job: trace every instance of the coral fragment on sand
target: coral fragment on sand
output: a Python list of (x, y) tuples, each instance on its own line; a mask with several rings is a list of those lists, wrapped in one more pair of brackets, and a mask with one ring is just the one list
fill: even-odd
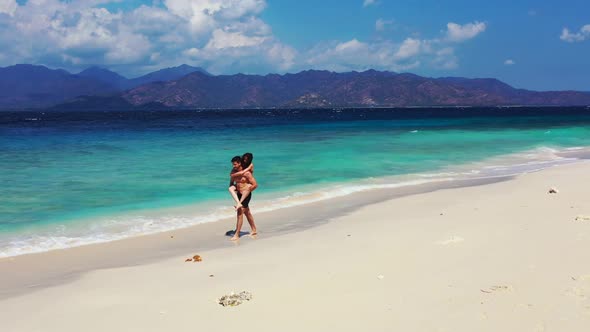
[(243, 291), (238, 294), (233, 293), (233, 292), (228, 295), (225, 295), (218, 299), (218, 303), (224, 307), (229, 306), (237, 306), (241, 304), (245, 301), (250, 301), (252, 298), (252, 294), (247, 291)]
[(187, 262), (201, 262), (202, 260), (201, 256), (197, 255), (195, 255), (191, 258), (188, 258), (184, 261)]

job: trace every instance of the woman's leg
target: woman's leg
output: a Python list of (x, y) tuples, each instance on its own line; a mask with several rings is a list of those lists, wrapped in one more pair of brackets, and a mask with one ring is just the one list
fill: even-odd
[(243, 206), (243, 204), (244, 200), (248, 198), (250, 194), (250, 192), (249, 188), (247, 189), (243, 189), (240, 193), (240, 199), (238, 204), (236, 207), (236, 209), (244, 207)]
[(237, 195), (237, 191), (235, 186), (230, 186), (228, 189), (229, 192), (232, 197), (236, 203), (236, 205), (241, 205), (240, 199), (239, 199)]

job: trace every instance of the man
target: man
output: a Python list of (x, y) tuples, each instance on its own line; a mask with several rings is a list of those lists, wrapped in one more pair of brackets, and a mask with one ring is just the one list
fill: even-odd
[[(237, 208), (237, 221), (235, 233), (231, 239), (233, 241), (239, 240), (240, 233), (243, 223), (243, 218), (245, 214), (251, 229), (250, 235), (256, 235), (257, 231), (254, 219), (249, 208), (249, 203), (251, 199), (252, 192), (257, 188), (257, 183), (253, 175), (249, 171), (237, 176), (232, 176), (230, 182), (230, 187), (235, 185), (238, 199), (241, 200), (243, 192), (248, 194), (241, 204), (242, 206)], [(239, 155), (231, 159), (233, 168), (232, 173), (239, 172), (243, 170), (241, 158)]]

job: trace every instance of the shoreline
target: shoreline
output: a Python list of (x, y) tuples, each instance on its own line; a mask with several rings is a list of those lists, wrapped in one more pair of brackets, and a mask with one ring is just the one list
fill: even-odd
[[(456, 165), (421, 173), (412, 173), (355, 180), (347, 182), (304, 186), (291, 190), (297, 195), (290, 195), (286, 192), (258, 194), (254, 208), (257, 213), (271, 212), (286, 208), (299, 207), (340, 199), (371, 191), (377, 192), (387, 190), (415, 192), (410, 187), (445, 187), (447, 182), (480, 182), (493, 181), (497, 178), (509, 177), (540, 170), (550, 167), (579, 162), (590, 158), (590, 146), (564, 147), (560, 148), (541, 146), (535, 148)], [(208, 203), (186, 204), (175, 206), (128, 211), (113, 215), (96, 216), (67, 221), (66, 233), (55, 233), (55, 225), (50, 229), (32, 229), (23, 234), (6, 232), (0, 257), (0, 261), (25, 255), (38, 254), (54, 251), (126, 240), (138, 237), (177, 232), (203, 224), (223, 222), (233, 218), (229, 208), (223, 208), (220, 202), (214, 201)], [(11, 239), (19, 247), (11, 247), (7, 245)], [(90, 233), (89, 226), (94, 228)]]
[[(235, 246), (225, 234), (229, 231), (235, 229), (235, 216), (210, 222), (196, 224), (183, 228), (114, 240), (40, 252), (0, 258), (0, 272), (9, 271), (0, 275), (0, 300), (72, 281), (86, 273), (96, 270), (148, 264), (190, 251), (200, 252)], [(465, 188), (512, 180), (529, 173), (470, 179), (457, 179), (429, 182), (415, 185), (355, 192), (351, 194), (262, 212), (254, 212), (255, 221), (262, 231), (260, 237), (267, 238), (295, 232), (300, 232), (323, 224), (368, 206), (409, 196), (422, 195), (431, 192), (456, 188)], [(549, 166), (532, 172), (541, 172), (551, 168), (590, 162), (584, 159), (579, 159), (569, 163)], [(250, 230), (245, 220), (243, 232)], [(36, 261), (42, 261), (48, 264), (37, 265)], [(125, 252), (124, 257), (116, 254), (121, 252)], [(247, 240), (239, 245), (249, 244)]]
[[(215, 249), (165, 253), (158, 260), (90, 271), (71, 280), (0, 300), (0, 318), (7, 331), (100, 331), (107, 329), (158, 331), (165, 329), (184, 331), (198, 329), (225, 330), (249, 326), (261, 331), (274, 331), (279, 326), (286, 331), (358, 330), (453, 331), (585, 331), (590, 321), (590, 232), (590, 222), (574, 218), (579, 215), (590, 215), (589, 187), (582, 185), (590, 180), (590, 162), (586, 161), (521, 175), (505, 181), (467, 187), (449, 188), (362, 204), (333, 216), (333, 211), (306, 209), (297, 213), (315, 213), (325, 222), (298, 232), (289, 232), (289, 224), (282, 224), (275, 237), (264, 233), (257, 239), (246, 238), (236, 248), (227, 240), (227, 246)], [(229, 292), (252, 291), (254, 299), (236, 308), (224, 308), (215, 303), (215, 299)], [(111, 254), (111, 260), (125, 258), (113, 245), (70, 249), (71, 256)], [(28, 262), (30, 268), (57, 263), (46, 254), (40, 254)], [(13, 272), (25, 268), (20, 257), (1, 268)], [(184, 258), (200, 253), (203, 263), (185, 263)], [(273, 213), (273, 218), (284, 218), (286, 209)], [(546, 193), (552, 185), (560, 189), (558, 194)], [(126, 244), (130, 249), (146, 249), (133, 246), (129, 240)], [(155, 243), (172, 239), (156, 238)]]
[[(237, 246), (224, 233), (235, 228), (235, 216), (212, 222), (193, 225), (185, 228), (137, 236), (106, 242), (91, 244), (22, 255), (0, 258), (0, 300), (73, 281), (86, 273), (97, 270), (149, 264), (188, 252), (202, 252)], [(331, 222), (336, 219), (368, 206), (405, 197), (454, 188), (464, 188), (511, 180), (514, 176), (433, 182), (392, 189), (377, 189), (305, 204), (301, 206), (287, 207), (260, 213), (253, 212), (259, 231), (259, 240), (307, 230)], [(248, 245), (250, 240), (246, 234), (244, 241), (237, 245)], [(249, 231), (248, 222), (244, 221), (243, 233)], [(119, 256), (120, 252), (125, 252), (125, 256)], [(39, 260), (45, 264), (36, 264)]]

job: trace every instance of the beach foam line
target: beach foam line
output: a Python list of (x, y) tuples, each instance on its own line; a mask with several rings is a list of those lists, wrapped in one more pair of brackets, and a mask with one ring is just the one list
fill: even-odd
[[(300, 206), (368, 191), (392, 189), (460, 180), (482, 180), (512, 176), (537, 171), (551, 167), (581, 161), (575, 157), (565, 157), (558, 155), (566, 149), (558, 149), (550, 147), (540, 147), (532, 150), (490, 158), (482, 161), (449, 167), (434, 173), (419, 173), (368, 179), (350, 183), (333, 185), (285, 195), (272, 199), (265, 199), (262, 194), (254, 205), (256, 213), (269, 212), (285, 208)], [(185, 228), (201, 224), (219, 221), (235, 216), (235, 211), (225, 201), (208, 203), (210, 209), (202, 215), (193, 214), (196, 209), (194, 205), (184, 207), (186, 213), (167, 213), (148, 211), (122, 216), (106, 218), (98, 218), (87, 223), (78, 223), (75, 230), (63, 226), (54, 226), (54, 229), (31, 231), (27, 234), (15, 234), (3, 239), (4, 233), (0, 239), (0, 258), (12, 257), (21, 255), (115, 241), (137, 236), (153, 234)], [(575, 152), (585, 150), (590, 151), (589, 147), (576, 147)]]

